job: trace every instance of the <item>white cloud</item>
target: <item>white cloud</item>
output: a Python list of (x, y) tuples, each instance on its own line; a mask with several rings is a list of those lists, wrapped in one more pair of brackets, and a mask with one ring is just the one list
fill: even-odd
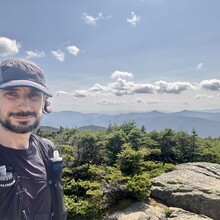
[(21, 47), (20, 43), (16, 42), (16, 40), (12, 40), (8, 38), (4, 37), (0, 37), (0, 56), (3, 57), (11, 56), (16, 54), (19, 53), (19, 50)]
[(102, 99), (103, 100), (99, 100), (95, 103), (98, 105), (123, 105), (127, 103), (124, 101), (118, 101), (114, 100)]
[(151, 84), (145, 83), (147, 84), (141, 84), (130, 81), (126, 81), (125, 79), (120, 79), (120, 78), (115, 81), (115, 82), (107, 84), (109, 88), (115, 95), (119, 96), (126, 95), (130, 95), (139, 93), (146, 94), (154, 94), (158, 93), (159, 94), (166, 93), (179, 94), (190, 89), (194, 89), (195, 88), (191, 83), (187, 82), (173, 82), (159, 81), (154, 84), (155, 85)]
[(96, 84), (87, 91), (96, 92), (107, 91), (107, 88), (106, 87), (101, 85), (97, 83), (98, 84)]
[(120, 79), (120, 78), (118, 79), (114, 82), (113, 83), (109, 83), (108, 86), (111, 92), (112, 91), (115, 95), (119, 96), (126, 95), (130, 95), (134, 92), (132, 92), (132, 88), (134, 88), (135, 84), (132, 82), (127, 81), (124, 79)]
[(113, 79), (118, 78), (128, 78), (132, 79), (133, 78), (133, 74), (132, 73), (117, 71), (116, 71), (112, 73), (112, 77)]
[(199, 99), (197, 100), (202, 99), (210, 99), (215, 97), (205, 94), (197, 94), (195, 97), (195, 99)]
[(155, 83), (155, 84), (157, 87), (157, 93), (167, 93), (180, 94), (180, 93), (189, 89), (193, 89), (194, 87), (191, 83), (187, 82), (170, 82), (162, 81), (162, 80)]
[(56, 92), (56, 96), (73, 96), (77, 98), (83, 98), (88, 96), (89, 94), (90, 93), (86, 90), (77, 90), (73, 92), (69, 92), (65, 91), (61, 90), (63, 91), (58, 91)]
[(196, 67), (196, 70), (201, 70), (203, 68), (204, 64), (203, 63), (199, 63)]
[[(124, 79), (122, 77), (131, 76), (133, 77), (133, 74), (128, 74), (125, 72), (116, 71), (112, 78), (116, 78), (114, 81), (106, 84), (107, 85), (102, 85), (97, 83), (93, 86), (87, 89), (81, 90), (76, 90), (71, 93), (66, 92), (62, 91), (57, 92), (57, 95), (66, 95), (73, 96), (77, 98), (90, 97), (99, 97), (108, 96), (108, 97), (133, 95), (142, 94), (152, 94), (156, 95), (163, 94), (173, 94), (178, 95), (184, 92), (191, 91), (189, 90), (199, 91), (202, 87), (207, 88), (211, 90), (220, 90), (220, 80), (205, 80), (199, 83), (181, 82), (169, 82), (161, 80), (151, 84), (149, 83), (137, 83), (133, 81)], [(203, 94), (199, 94), (193, 98), (200, 99), (204, 98), (209, 99), (213, 97)], [(142, 99), (137, 99), (135, 103), (143, 103), (147, 104), (150, 100), (144, 102)], [(101, 103), (107, 103), (107, 99), (103, 99), (106, 100)], [(118, 77), (121, 77), (121, 78), (117, 78)]]
[(216, 79), (211, 79), (209, 80), (204, 80), (200, 82), (200, 85), (201, 87), (206, 89), (209, 90), (215, 91), (220, 90), (220, 80)]
[(89, 15), (86, 13), (82, 13), (82, 17), (85, 23), (88, 24), (94, 25), (98, 22), (96, 21), (102, 20), (106, 20), (110, 18), (110, 16), (106, 17), (104, 17), (102, 13), (99, 13), (97, 17), (92, 17), (94, 16)]
[(78, 98), (83, 98), (88, 96), (89, 95), (88, 91), (84, 90), (77, 90), (74, 92), (74, 96)]
[(75, 94), (64, 91), (57, 91), (56, 94), (56, 96), (63, 96), (64, 95), (68, 96), (72, 96)]
[(36, 58), (40, 58), (45, 57), (45, 53), (43, 52), (44, 51), (40, 52), (36, 50), (34, 51), (26, 51), (26, 58), (29, 59)]
[(61, 62), (64, 62), (65, 58), (65, 55), (60, 49), (56, 51), (51, 51), (51, 53), (55, 58)]
[(142, 100), (144, 99), (138, 98), (137, 97), (136, 102), (139, 104), (143, 104), (146, 103)]
[(69, 46), (65, 48), (67, 49), (69, 53), (75, 56), (77, 56), (79, 52), (79, 48), (75, 47), (77, 46), (71, 45), (73, 46)]
[(163, 103), (163, 104), (168, 102), (169, 101), (161, 100), (151, 100), (147, 101), (147, 104), (151, 105), (155, 105)]
[(144, 94), (148, 93), (150, 94), (155, 93), (155, 86), (154, 86), (150, 84), (135, 84), (133, 89), (133, 93), (140, 93)]
[(140, 17), (133, 12), (131, 12), (131, 18), (127, 18), (127, 22), (131, 24), (131, 26), (136, 26), (136, 24), (140, 22)]
[(144, 93), (142, 94), (149, 93), (155, 93), (155, 86), (154, 86), (150, 84), (140, 84), (130, 81), (128, 81), (124, 79), (118, 78), (115, 82), (111, 83), (108, 84), (109, 91), (112, 91), (112, 93), (118, 96), (127, 95), (131, 95), (137, 93)]

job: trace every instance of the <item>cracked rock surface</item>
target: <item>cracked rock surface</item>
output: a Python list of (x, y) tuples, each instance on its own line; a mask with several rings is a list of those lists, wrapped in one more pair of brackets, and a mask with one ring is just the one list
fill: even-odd
[(152, 192), (151, 196), (156, 199), (158, 199), (168, 206), (172, 206), (184, 209), (198, 214), (202, 214), (216, 220), (220, 220), (220, 165), (209, 163), (200, 162), (196, 163), (189, 163), (177, 165), (175, 170), (161, 175), (157, 177), (152, 179)]
[(170, 207), (169, 209), (171, 212), (170, 216), (166, 216), (166, 209), (160, 207), (156, 207), (150, 206), (144, 203), (139, 202), (135, 203), (125, 210), (116, 212), (109, 216), (103, 219), (106, 220), (210, 220), (212, 219), (205, 216), (199, 215), (183, 210), (179, 208)]

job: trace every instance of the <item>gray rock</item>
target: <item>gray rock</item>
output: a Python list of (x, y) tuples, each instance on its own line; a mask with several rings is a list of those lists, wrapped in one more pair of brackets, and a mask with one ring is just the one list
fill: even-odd
[(190, 163), (177, 165), (175, 170), (168, 173), (164, 173), (158, 177), (152, 179), (152, 197), (158, 199), (168, 206), (172, 206), (181, 208), (198, 214), (202, 214), (216, 220), (220, 220), (220, 164), (205, 163), (201, 162), (199, 163)]
[(106, 220), (166, 220), (165, 213), (164, 215), (164, 210), (158, 207), (152, 207), (144, 203), (137, 202), (137, 203), (132, 204), (129, 208), (125, 209), (126, 210), (116, 212), (109, 216), (103, 219)]
[(169, 208), (170, 212), (171, 210), (171, 215), (168, 217), (165, 212), (165, 208), (155, 206), (157, 207), (150, 206), (144, 203), (138, 202), (136, 203), (135, 203), (125, 210), (116, 212), (109, 216), (103, 219), (106, 220), (211, 220), (210, 218), (191, 213), (187, 211), (177, 208)]
[(173, 207), (168, 208), (170, 209), (172, 213), (167, 219), (174, 220), (210, 220), (212, 219), (203, 215), (198, 215), (182, 209)]

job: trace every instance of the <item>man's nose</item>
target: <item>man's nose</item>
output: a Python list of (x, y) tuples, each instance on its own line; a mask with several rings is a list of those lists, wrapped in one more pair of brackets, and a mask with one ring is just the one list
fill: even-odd
[(30, 101), (27, 95), (28, 94), (23, 94), (23, 95), (19, 97), (19, 107), (22, 108), (28, 108), (30, 103)]

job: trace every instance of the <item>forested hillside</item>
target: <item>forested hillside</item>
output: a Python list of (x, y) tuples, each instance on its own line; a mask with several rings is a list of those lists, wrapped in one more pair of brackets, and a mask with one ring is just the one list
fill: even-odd
[(63, 182), (65, 198), (65, 202), (68, 209), (68, 219), (84, 219), (93, 220), (103, 219), (103, 216), (120, 207), (124, 207), (133, 201), (142, 200), (147, 201), (150, 195), (151, 178), (157, 176), (162, 173), (174, 169), (176, 164), (189, 162), (202, 161), (220, 163), (220, 138), (199, 138), (194, 128), (190, 134), (182, 131), (177, 132), (168, 128), (159, 132), (155, 131), (147, 132), (144, 126), (138, 129), (135, 122), (131, 121), (118, 125), (114, 125), (110, 124), (107, 130), (92, 131), (87, 130), (85, 131), (74, 129), (65, 129), (61, 127), (58, 131), (46, 132), (42, 129), (37, 130), (38, 135), (48, 138), (55, 143), (63, 157), (64, 161)]
[(97, 126), (107, 128), (110, 122), (113, 124), (119, 125), (125, 121), (134, 121), (139, 129), (142, 125), (146, 126), (147, 131), (149, 132), (153, 130), (161, 131), (167, 128), (167, 124), (172, 130), (190, 132), (194, 128), (195, 128), (199, 136), (205, 138), (210, 136), (213, 137), (219, 137), (220, 125), (220, 115), (219, 111), (215, 112), (209, 112), (191, 111), (185, 110), (178, 112), (163, 112), (155, 111), (138, 113), (133, 112), (129, 113), (110, 115), (112, 114), (84, 113), (69, 111), (53, 112), (45, 117), (44, 116), (41, 124), (45, 126), (51, 126), (57, 128), (60, 126), (67, 128), (79, 128), (83, 126)]

